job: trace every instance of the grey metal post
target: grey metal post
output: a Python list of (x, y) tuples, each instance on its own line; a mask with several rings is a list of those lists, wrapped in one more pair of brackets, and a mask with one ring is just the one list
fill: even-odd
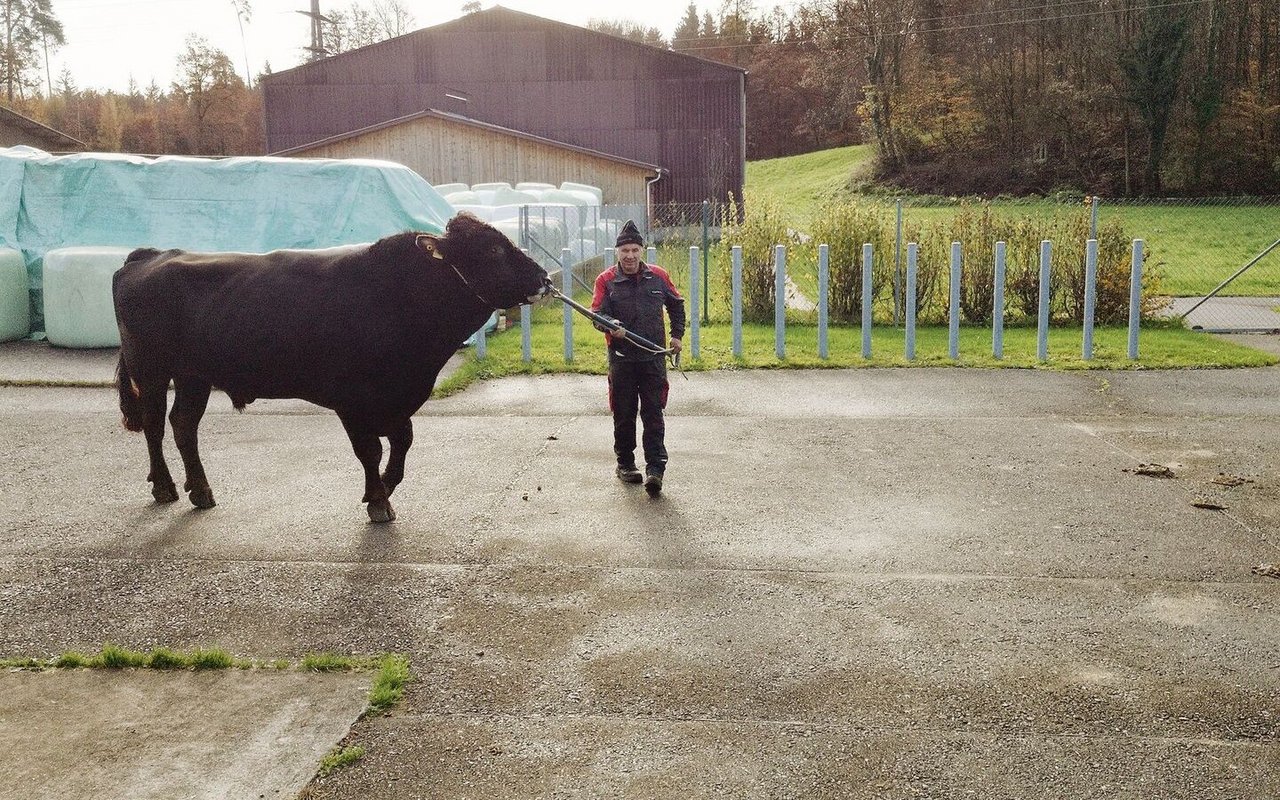
[(1144, 241), (1140, 239), (1135, 239), (1132, 244), (1131, 278), (1130, 295), (1128, 342), (1128, 358), (1132, 360), (1138, 359), (1139, 351), (1138, 347), (1141, 312), (1141, 278), (1144, 255)]
[(690, 312), (689, 316), (690, 332), (691, 357), (695, 359), (699, 358), (700, 344), (700, 329), (701, 321), (696, 311), (702, 291), (698, 268), (699, 260), (699, 248), (692, 245), (689, 250), (690, 286)]
[(951, 246), (949, 315), (949, 357), (954, 360), (958, 359), (959, 345), (960, 298), (961, 282), (961, 242), (953, 242)]
[(521, 321), (522, 353), (522, 362), (527, 363), (532, 361), (531, 344), (531, 322), (532, 308), (529, 304), (521, 305)]
[(908, 360), (915, 360), (917, 301), (916, 297), (917, 283), (917, 261), (918, 247), (917, 243), (908, 243), (907, 250), (905, 313), (906, 330), (905, 339), (905, 355)]
[[(489, 321), (488, 318), (475, 335), (475, 354), (478, 359), (485, 359), (487, 355), (487, 340), (486, 331)], [(494, 320), (496, 312), (489, 317)]]
[(1098, 212), (1099, 206), (1099, 199), (1096, 195), (1091, 198), (1090, 227), (1090, 239), (1097, 239)]
[(828, 358), (829, 272), (829, 246), (821, 243), (818, 250), (818, 352), (819, 358), (824, 360)]
[[(573, 311), (567, 303), (563, 305), (563, 351), (565, 363), (573, 360)], [(561, 291), (567, 296), (571, 297), (573, 292), (572, 279), (572, 254), (570, 249), (564, 247), (561, 252)]]
[(1096, 308), (1096, 285), (1097, 275), (1098, 241), (1094, 239), (1089, 239), (1086, 244), (1085, 287), (1082, 353), (1082, 360), (1091, 360), (1093, 356), (1094, 319)]
[(775, 351), (777, 358), (781, 359), (785, 358), (785, 310), (786, 288), (785, 284), (786, 274), (786, 250), (784, 245), (775, 245)]
[(1003, 357), (1004, 305), (1006, 274), (1006, 242), (998, 241), (995, 245), (995, 267), (992, 323), (993, 327), (992, 338), (992, 352), (994, 358), (999, 359)]
[(895, 250), (893, 290), (893, 324), (896, 328), (899, 324), (899, 307), (901, 295), (902, 247), (902, 202), (900, 198), (896, 200)]
[(862, 356), (865, 360), (871, 358), (872, 350), (871, 334), (872, 330), (872, 272), (874, 253), (873, 244), (864, 242), (862, 253), (862, 297), (861, 312)]
[[(651, 245), (647, 247), (645, 259), (646, 263), (652, 265), (656, 263), (657, 255), (657, 248)], [(611, 261), (605, 265), (608, 266), (612, 263)], [(613, 248), (610, 248), (611, 251)]]
[(1047, 342), (1051, 305), (1051, 289), (1050, 280), (1052, 243), (1048, 240), (1042, 240), (1040, 248), (1039, 279), (1037, 358), (1042, 362), (1047, 361), (1048, 353), (1048, 346)]
[(734, 245), (731, 251), (731, 297), (732, 352), (735, 358), (742, 357), (742, 249), (740, 245)]
[[(709, 264), (708, 265), (709, 252), (710, 204), (709, 200), (704, 200), (702, 204), (702, 273), (703, 285), (707, 285)], [(709, 310), (707, 302), (708, 293), (704, 292), (703, 297), (702, 322), (709, 322)], [(696, 306), (690, 309), (692, 313), (696, 314)], [(691, 264), (691, 272), (695, 266)]]

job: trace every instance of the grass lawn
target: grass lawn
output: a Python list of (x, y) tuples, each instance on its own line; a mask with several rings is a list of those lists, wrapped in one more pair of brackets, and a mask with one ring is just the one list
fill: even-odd
[[(1145, 240), (1150, 265), (1162, 271), (1162, 292), (1176, 296), (1199, 296), (1207, 293), (1280, 237), (1280, 204), (1214, 205), (1210, 201), (1192, 200), (1183, 205), (1107, 203), (1105, 199), (1099, 205), (1099, 224), (1119, 220), (1129, 237)], [(888, 225), (893, 226), (894, 199), (887, 195), (857, 195), (849, 188), (851, 176), (866, 178), (874, 152), (870, 146), (862, 145), (749, 163), (745, 174), (748, 193), (770, 196), (786, 210), (791, 226), (803, 231), (819, 207), (827, 199), (850, 199), (883, 208)], [(1280, 296), (1280, 249), (1276, 250), (1227, 287), (1224, 296)], [(1043, 217), (1079, 209), (1053, 200), (1014, 200), (992, 201), (993, 209), (998, 215)], [(903, 197), (904, 221), (935, 222), (953, 216), (959, 204), (908, 196)]]
[[(861, 358), (861, 329), (844, 327), (829, 330), (829, 359), (817, 358), (817, 326), (805, 324), (788, 325), (785, 340), (785, 359), (777, 359), (772, 325), (743, 325), (743, 358), (733, 358), (729, 324), (704, 325), (700, 332), (700, 359), (690, 357), (691, 334), (686, 334), (683, 368), (690, 371), (749, 368), (947, 367), (1026, 368), (1062, 370), (1105, 369), (1256, 367), (1280, 363), (1277, 357), (1178, 326), (1156, 323), (1142, 329), (1138, 362), (1127, 359), (1127, 329), (1120, 327), (1097, 328), (1093, 360), (1086, 361), (1081, 358), (1082, 334), (1078, 328), (1052, 328), (1049, 336), (1049, 361), (1043, 365), (1036, 361), (1036, 329), (1020, 326), (1005, 329), (1003, 359), (992, 358), (990, 328), (961, 327), (959, 360), (948, 358), (948, 329), (944, 326), (927, 326), (917, 330), (916, 360), (908, 361), (904, 355), (904, 331), (887, 326), (873, 328), (871, 360)], [(543, 307), (531, 331), (532, 361), (524, 363), (519, 326), (489, 337), (486, 358), (478, 361), (472, 351), (464, 365), (435, 389), (437, 397), (455, 393), (476, 380), (509, 375), (561, 373), (605, 374), (607, 368), (602, 335), (575, 313), (573, 360), (564, 361), (562, 321)]]

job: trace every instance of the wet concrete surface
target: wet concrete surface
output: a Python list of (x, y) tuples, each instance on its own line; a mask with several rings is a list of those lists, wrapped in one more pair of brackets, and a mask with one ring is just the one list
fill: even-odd
[[(256, 403), (242, 416), (216, 393), (201, 436), (218, 506), (207, 512), (150, 503), (142, 437), (122, 431), (110, 389), (0, 387), (0, 438), (9, 443), (0, 508), (0, 654), (39, 656), (100, 646), (222, 646), (242, 656), (290, 658), (312, 651), (407, 654), (416, 677), (393, 713), (359, 720), (344, 742), (366, 748), (358, 764), (310, 784), (311, 798), (738, 797), (1226, 798), (1280, 796), (1280, 583), (1251, 569), (1278, 560), (1280, 369), (1218, 371), (1060, 373), (1014, 370), (877, 370), (696, 373), (672, 383), (667, 491), (658, 500), (614, 480), (602, 377), (553, 376), (492, 381), (423, 408), (393, 525), (367, 525), (360, 501), (360, 473), (335, 416), (299, 403)], [(1170, 465), (1175, 478), (1145, 477), (1134, 470), (1148, 462)]]

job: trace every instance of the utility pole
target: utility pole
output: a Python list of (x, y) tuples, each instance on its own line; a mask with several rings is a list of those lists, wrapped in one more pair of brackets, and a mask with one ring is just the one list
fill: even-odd
[(328, 55), (323, 38), (323, 24), (333, 22), (321, 14), (318, 0), (311, 0), (310, 11), (300, 11), (296, 12), (311, 18), (311, 44), (306, 48), (311, 54), (311, 60), (315, 60)]

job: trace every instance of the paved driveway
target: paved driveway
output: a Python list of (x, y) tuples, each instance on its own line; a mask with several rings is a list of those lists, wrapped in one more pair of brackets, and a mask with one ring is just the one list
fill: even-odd
[[(613, 479), (602, 378), (559, 376), (495, 381), (425, 407), (392, 526), (366, 525), (358, 469), (335, 417), (295, 402), (256, 403), (242, 416), (216, 395), (201, 435), (218, 507), (208, 512), (149, 503), (142, 437), (121, 430), (110, 389), (0, 388), (0, 439), (7, 443), (0, 511), (0, 653), (43, 656), (102, 644), (222, 647), (262, 659), (314, 651), (406, 653), (416, 678), (397, 711), (357, 722), (347, 742), (366, 748), (361, 762), (311, 785), (311, 798), (755, 797), (1218, 798), (1280, 796), (1280, 583), (1250, 570), (1278, 560), (1280, 370), (1079, 373), (934, 369), (713, 373), (673, 379), (667, 493), (657, 501)], [(1133, 470), (1147, 462), (1172, 466), (1176, 479), (1144, 477)]]

